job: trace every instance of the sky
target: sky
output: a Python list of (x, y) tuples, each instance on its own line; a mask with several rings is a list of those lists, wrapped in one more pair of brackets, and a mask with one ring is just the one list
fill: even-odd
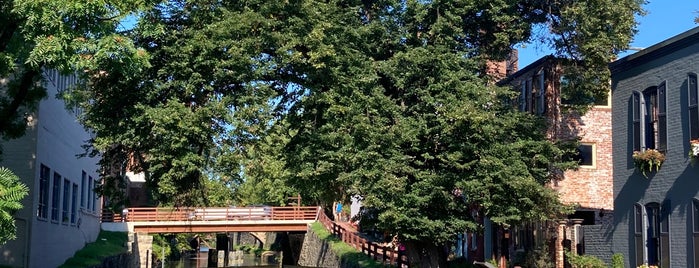
[[(694, 23), (694, 18), (699, 16), (699, 1), (695, 0), (652, 0), (643, 6), (647, 14), (641, 17), (637, 17), (637, 21), (640, 23), (637, 28), (638, 32), (629, 47), (646, 48), (689, 30), (699, 25)], [(524, 47), (518, 47), (519, 53), (519, 68), (524, 67), (540, 58), (550, 54), (551, 50), (536, 44), (528, 44)], [(621, 57), (634, 53), (637, 51), (631, 50), (618, 55)]]

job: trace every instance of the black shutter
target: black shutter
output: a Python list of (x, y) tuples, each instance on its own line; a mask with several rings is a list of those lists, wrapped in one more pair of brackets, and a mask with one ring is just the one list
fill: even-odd
[(632, 98), (632, 119), (633, 151), (641, 151), (641, 96), (640, 92), (634, 91)]
[(665, 200), (662, 205), (660, 212), (660, 226), (659, 235), (660, 267), (670, 267), (670, 254), (669, 221), (669, 217), (672, 209), (670, 204), (670, 200)]
[(643, 206), (639, 204), (634, 204), (634, 233), (635, 255), (635, 265), (631, 265), (634, 267), (638, 266), (644, 263), (644, 252), (643, 229), (643, 219), (644, 221), (643, 212)]
[(658, 145), (656, 149), (663, 152), (667, 150), (667, 128), (666, 105), (666, 82), (662, 82), (657, 88), (658, 108), (658, 139), (657, 143)]
[(698, 97), (697, 78), (697, 74), (689, 74), (688, 79), (688, 96), (689, 104), (688, 102), (689, 114), (689, 122), (690, 136), (690, 140), (699, 139), (699, 114)]

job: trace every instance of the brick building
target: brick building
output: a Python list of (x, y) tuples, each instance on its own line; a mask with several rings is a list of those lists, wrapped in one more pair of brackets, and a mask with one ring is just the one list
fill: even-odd
[[(561, 200), (565, 203), (575, 205), (575, 212), (567, 217), (576, 221), (565, 219), (547, 223), (535, 223), (511, 229), (510, 250), (509, 254), (512, 259), (518, 252), (541, 247), (545, 242), (551, 251), (555, 253), (555, 262), (557, 267), (563, 267), (564, 261), (563, 250), (565, 245), (569, 244), (570, 249), (576, 248), (579, 253), (585, 252), (582, 235), (578, 226), (600, 226), (611, 221), (613, 207), (613, 183), (611, 106), (609, 97), (605, 96), (594, 100), (594, 105), (583, 114), (576, 112), (564, 97), (570, 83), (565, 74), (564, 60), (551, 56), (546, 56), (508, 76), (501, 84), (511, 86), (520, 93), (515, 105), (522, 111), (544, 117), (547, 123), (546, 136), (553, 141), (579, 141), (578, 153), (575, 157), (579, 162), (579, 168), (563, 172), (552, 181), (550, 186), (559, 192)], [(610, 255), (607, 250), (601, 255)]]
[[(613, 129), (614, 203), (614, 220), (609, 229), (609, 241), (614, 252), (623, 254), (626, 267), (636, 267), (645, 263), (662, 267), (699, 267), (699, 165), (695, 165), (698, 154), (693, 150), (693, 141), (699, 141), (699, 113), (697, 77), (699, 72), (699, 27), (697, 27), (636, 53), (620, 59), (610, 64), (614, 108), (612, 116)], [(663, 159), (662, 167), (655, 165), (644, 172), (644, 165), (649, 159)], [(645, 157), (633, 159), (635, 155)]]

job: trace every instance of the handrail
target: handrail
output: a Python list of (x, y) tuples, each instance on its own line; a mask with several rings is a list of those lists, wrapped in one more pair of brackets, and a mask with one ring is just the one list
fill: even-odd
[(107, 212), (102, 212), (102, 222), (117, 222), (121, 221), (132, 222), (180, 221), (203, 221), (226, 220), (306, 220), (313, 221), (317, 219), (318, 212), (320, 211), (318, 207), (271, 207), (266, 206), (262, 207), (180, 207), (182, 208), (164, 207), (128, 208), (122, 214)]
[(351, 230), (349, 230), (333, 221), (324, 213), (320, 212), (318, 216), (318, 221), (329, 231), (335, 236), (341, 239), (345, 243), (360, 251), (375, 260), (387, 265), (394, 265), (400, 267), (409, 267), (407, 257), (400, 251), (368, 240), (358, 235)]

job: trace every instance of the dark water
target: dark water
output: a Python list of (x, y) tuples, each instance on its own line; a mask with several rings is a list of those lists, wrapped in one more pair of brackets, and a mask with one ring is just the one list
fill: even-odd
[[(205, 252), (201, 252), (196, 255), (192, 255), (184, 257), (178, 261), (166, 261), (164, 268), (202, 268), (207, 267), (208, 262), (207, 258), (209, 253)], [(281, 266), (278, 264), (261, 264), (260, 257), (256, 257), (254, 254), (250, 253), (248, 254), (242, 254), (242, 260), (234, 261), (230, 261), (228, 266), (217, 266), (220, 267), (240, 267), (271, 268), (278, 268)], [(283, 268), (306, 268), (306, 267), (287, 265), (283, 265)], [(156, 266), (155, 268), (160, 268), (160, 266)]]

